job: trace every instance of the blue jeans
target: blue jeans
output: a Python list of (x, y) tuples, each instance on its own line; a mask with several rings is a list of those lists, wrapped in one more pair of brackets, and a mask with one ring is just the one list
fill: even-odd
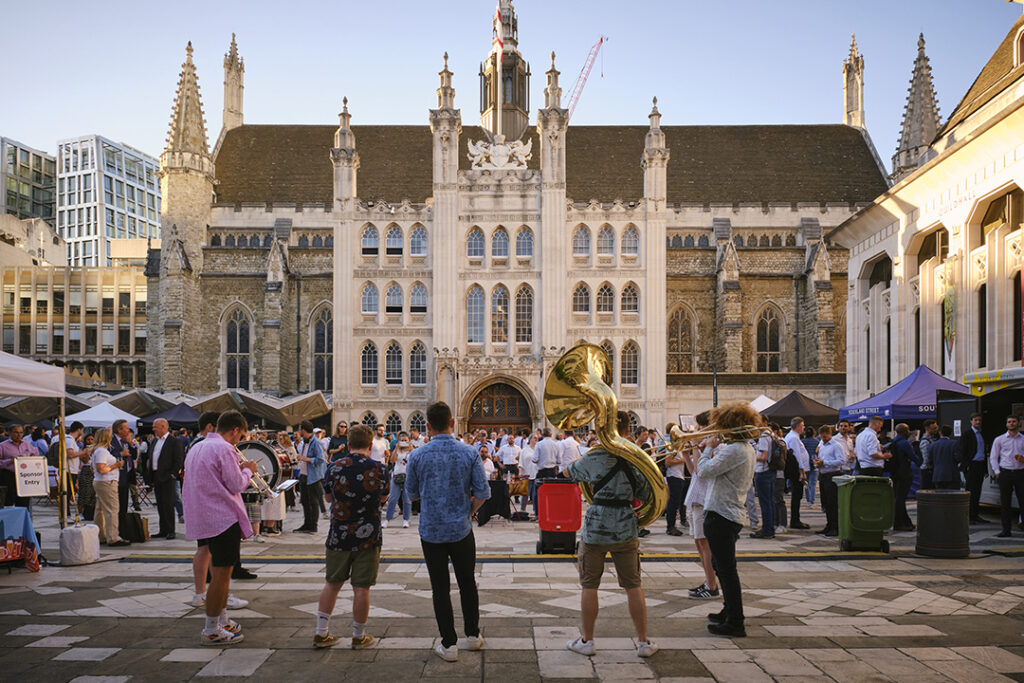
[(807, 481), (806, 479), (805, 498), (808, 504), (813, 505), (815, 501), (815, 494), (816, 484), (818, 477), (818, 471), (815, 469), (806, 472)]
[(402, 497), (402, 511), (404, 520), (409, 521), (411, 514), (411, 505), (407, 495), (403, 486), (398, 486), (395, 481), (395, 477), (392, 476), (389, 496), (386, 513), (386, 518), (389, 522), (393, 517), (398, 498)]
[(775, 525), (775, 507), (774, 502), (775, 496), (774, 492), (776, 473), (770, 469), (762, 472), (755, 473), (754, 484), (761, 511), (762, 527), (766, 534), (774, 535)]

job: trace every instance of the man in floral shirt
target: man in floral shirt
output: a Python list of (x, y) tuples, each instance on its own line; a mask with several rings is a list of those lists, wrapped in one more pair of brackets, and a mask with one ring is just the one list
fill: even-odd
[(369, 458), (373, 435), (368, 427), (359, 424), (350, 430), (348, 441), (349, 454), (332, 463), (324, 479), (325, 496), (331, 501), (331, 522), (326, 544), (326, 581), (319, 600), (314, 647), (324, 648), (336, 645), (340, 639), (329, 633), (329, 622), (339, 592), (345, 581), (351, 579), (353, 591), (353, 622), (352, 649), (363, 649), (374, 646), (376, 642), (370, 634), (364, 632), (369, 610), (369, 588), (376, 583), (382, 542), (380, 506), (388, 499), (383, 464)]

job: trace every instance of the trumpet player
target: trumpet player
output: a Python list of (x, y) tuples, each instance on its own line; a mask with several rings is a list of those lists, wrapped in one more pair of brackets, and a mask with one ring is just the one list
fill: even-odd
[(241, 539), (252, 536), (253, 532), (240, 493), (248, 488), (258, 466), (250, 460), (240, 464), (235, 446), (247, 432), (247, 420), (237, 411), (227, 411), (218, 418), (216, 430), (191, 449), (185, 464), (185, 476), (188, 484), (183, 491), (183, 502), (186, 521), (186, 536), (209, 548), (211, 563), (211, 579), (205, 599), (206, 618), (200, 641), (205, 645), (230, 645), (243, 641), (240, 624), (227, 617), (226, 608), (232, 570), (239, 560)]

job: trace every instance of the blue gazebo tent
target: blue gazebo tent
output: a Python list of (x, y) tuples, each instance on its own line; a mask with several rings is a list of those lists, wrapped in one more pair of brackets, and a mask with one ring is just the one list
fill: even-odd
[(965, 386), (948, 379), (936, 373), (925, 365), (921, 365), (905, 378), (879, 394), (840, 409), (839, 418), (862, 421), (876, 414), (888, 420), (916, 420), (936, 417), (936, 391), (943, 390), (969, 394), (969, 389)]

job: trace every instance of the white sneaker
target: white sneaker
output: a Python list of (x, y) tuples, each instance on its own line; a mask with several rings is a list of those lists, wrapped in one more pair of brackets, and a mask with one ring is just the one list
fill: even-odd
[(267, 542), (265, 538), (261, 535), (255, 535), (253, 538), (254, 541), (258, 543), (265, 543)]
[(644, 658), (649, 657), (656, 653), (659, 649), (659, 647), (649, 640), (647, 641), (638, 641), (636, 645), (637, 656)]
[(403, 523), (403, 528), (409, 528), (410, 526), (409, 522), (408, 520), (404, 520)]
[(454, 662), (458, 660), (458, 649), (457, 644), (446, 648), (440, 642), (434, 649), (435, 654), (445, 661), (450, 662)]
[(384, 520), (383, 522), (382, 520), (381, 527), (382, 529), (387, 528), (388, 528), (389, 524), (389, 522), (388, 520)]
[(241, 599), (229, 593), (226, 603), (226, 608), (231, 609), (241, 609), (246, 607), (249, 603), (247, 600)]
[(581, 636), (576, 639), (568, 642), (566, 646), (568, 650), (587, 656), (593, 656), (595, 653), (595, 648), (593, 639), (585, 643)]
[[(205, 592), (200, 594), (195, 594), (190, 603), (194, 607), (204, 607), (206, 602), (206, 596)], [(230, 595), (229, 598), (230, 601)]]
[(788, 533), (788, 531), (787, 527), (783, 526), (777, 526), (775, 530), (776, 535), (777, 534), (784, 534)]
[(463, 648), (469, 651), (478, 651), (483, 649), (484, 645), (484, 640), (481, 634), (476, 636), (469, 636), (463, 639)]

